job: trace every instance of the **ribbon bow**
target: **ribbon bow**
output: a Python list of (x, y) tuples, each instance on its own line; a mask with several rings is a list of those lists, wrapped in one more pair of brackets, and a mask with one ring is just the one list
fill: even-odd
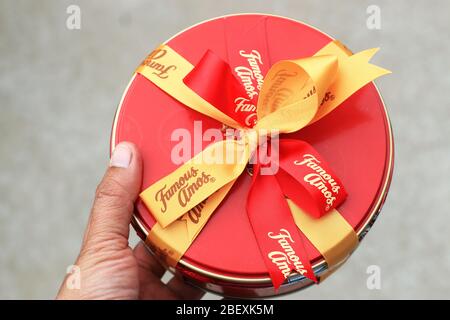
[[(184, 105), (219, 121), (227, 127), (236, 129), (232, 137), (216, 141), (171, 173), (146, 188), (140, 196), (157, 221), (149, 236), (149, 242), (160, 251), (165, 251), (172, 265), (180, 259), (247, 166), (249, 161), (253, 163), (253, 178), (247, 201), (247, 212), (259, 247), (275, 288), (279, 287), (293, 271), (317, 281), (304, 247), (304, 235), (321, 252), (330, 267), (338, 264), (358, 242), (355, 232), (335, 209), (344, 201), (347, 195), (341, 182), (321, 156), (310, 145), (303, 141), (281, 138), (277, 135), (295, 132), (325, 116), (361, 87), (389, 71), (367, 63), (378, 49), (369, 49), (353, 55), (337, 42), (331, 42), (312, 57), (293, 60), (283, 60), (274, 64), (265, 76), (255, 110), (248, 112), (238, 112), (234, 104), (235, 98), (246, 94), (241, 84), (234, 76), (229, 65), (209, 50), (195, 67), (168, 46), (163, 45), (149, 55), (136, 72), (141, 74)], [(260, 150), (269, 148), (270, 154), (265, 153)], [(269, 135), (271, 139), (263, 139)]]

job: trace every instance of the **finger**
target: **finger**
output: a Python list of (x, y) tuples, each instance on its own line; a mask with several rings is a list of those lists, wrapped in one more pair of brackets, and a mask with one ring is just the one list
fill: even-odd
[(134, 249), (134, 255), (138, 263), (140, 273), (142, 272), (144, 276), (150, 273), (154, 275), (158, 278), (162, 278), (166, 270), (156, 259), (149, 251), (143, 242), (141, 240)]
[(149, 251), (143, 242), (141, 242), (134, 248), (134, 253), (139, 265), (139, 272), (141, 287), (141, 299), (152, 299), (155, 295), (155, 289), (167, 299), (171, 299), (179, 297), (183, 299), (199, 299), (204, 295), (203, 291), (184, 283), (183, 281), (175, 277), (168, 283), (167, 288), (159, 279), (165, 274), (165, 269)]
[(96, 191), (94, 203), (85, 236), (85, 242), (106, 239), (110, 240), (119, 238), (128, 240), (129, 228), (135, 201), (139, 193), (142, 176), (142, 161), (138, 149), (132, 143), (122, 142), (115, 147), (110, 161), (110, 165)]
[(138, 267), (140, 288), (140, 299), (144, 300), (165, 299), (177, 299), (176, 294), (169, 289), (161, 280), (161, 277), (165, 274), (165, 269), (148, 250), (143, 242), (141, 242), (134, 248), (134, 254), (138, 263)]
[(170, 280), (167, 285), (170, 290), (175, 293), (179, 298), (189, 300), (198, 299), (202, 298), (205, 293), (206, 292), (189, 284), (184, 282), (181, 278), (180, 278), (176, 276)]

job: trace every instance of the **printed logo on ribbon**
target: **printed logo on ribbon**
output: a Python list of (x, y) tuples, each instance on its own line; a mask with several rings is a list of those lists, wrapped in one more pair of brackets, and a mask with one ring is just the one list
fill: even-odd
[(192, 209), (188, 211), (186, 215), (180, 217), (178, 220), (182, 220), (186, 217), (188, 218), (190, 222), (194, 224), (198, 224), (202, 216), (202, 212), (205, 206), (207, 199), (205, 199), (193, 208)]
[(278, 110), (277, 109), (284, 105), (285, 101), (289, 100), (293, 93), (289, 86), (285, 85), (285, 82), (290, 78), (294, 78), (298, 76), (298, 73), (294, 71), (290, 71), (285, 69), (281, 69), (272, 75), (270, 85), (267, 90), (263, 100), (262, 105), (267, 107), (270, 111)]
[(181, 207), (186, 207), (189, 203), (191, 199), (198, 190), (206, 185), (215, 181), (215, 178), (210, 175), (203, 172), (200, 173), (198, 169), (192, 167), (174, 183), (170, 186), (165, 185), (159, 190), (157, 192), (155, 196), (155, 200), (161, 203), (161, 207), (160, 211), (163, 213), (167, 211), (168, 201), (171, 201), (175, 195), (177, 195), (176, 199)]
[(262, 73), (260, 65), (264, 64), (262, 61), (261, 54), (257, 50), (253, 50), (249, 53), (245, 52), (244, 50), (240, 50), (239, 54), (247, 60), (249, 67), (243, 66), (239, 66), (234, 69), (238, 77), (241, 81), (249, 98), (252, 99), (259, 94), (259, 92), (261, 89), (264, 81), (264, 77)]
[(167, 54), (167, 50), (165, 49), (158, 48), (148, 55), (146, 59), (142, 62), (141, 66), (146, 66), (154, 70), (153, 73), (157, 76), (162, 79), (167, 79), (169, 75), (169, 72), (177, 69), (178, 68), (174, 65), (168, 64), (167, 65), (161, 62), (161, 59)]
[(240, 80), (246, 92), (248, 97), (238, 97), (234, 99), (235, 107), (234, 113), (244, 112), (249, 114), (245, 119), (245, 124), (250, 127), (254, 126), (256, 123), (256, 106), (254, 102), (260, 91), (264, 82), (264, 77), (262, 73), (261, 66), (263, 63), (261, 55), (258, 50), (252, 50), (251, 52), (247, 52), (244, 50), (240, 50), (239, 55), (247, 60), (248, 66), (238, 66), (233, 69)]
[(331, 174), (326, 171), (320, 164), (321, 162), (317, 158), (310, 154), (304, 154), (302, 160), (295, 160), (294, 164), (298, 166), (305, 166), (313, 170), (315, 172), (304, 175), (303, 180), (310, 185), (314, 187), (321, 192), (325, 199), (326, 203), (325, 212), (332, 208), (341, 187)]
[(250, 127), (252, 127), (255, 123), (256, 125), (256, 106), (248, 99), (243, 97), (239, 97), (234, 100), (235, 105), (236, 105), (235, 109), (235, 113), (243, 112), (245, 113), (249, 113), (249, 114), (245, 119), (245, 124)]
[(299, 274), (303, 275), (307, 273), (307, 271), (299, 257), (294, 250), (291, 244), (295, 243), (287, 229), (280, 229), (280, 233), (276, 234), (272, 232), (267, 233), (269, 238), (277, 241), (283, 251), (273, 251), (268, 254), (268, 258), (271, 259), (272, 263), (276, 265), (283, 275), (286, 280), (290, 274), (292, 269), (295, 269)]

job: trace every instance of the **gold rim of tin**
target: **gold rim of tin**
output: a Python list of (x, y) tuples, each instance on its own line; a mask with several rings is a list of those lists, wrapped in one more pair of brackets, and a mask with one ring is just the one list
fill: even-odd
[[(367, 219), (357, 232), (358, 237), (361, 239), (361, 235), (368, 230), (375, 221), (382, 206), (391, 181), (393, 162), (393, 137), (391, 124), (388, 112), (383, 99), (378, 88), (374, 82), (372, 82), (379, 96), (382, 103), (386, 118), (388, 135), (389, 135), (389, 160), (387, 168), (384, 183), (376, 203)], [(179, 264), (200, 274), (214, 279), (223, 280), (234, 283), (255, 283), (262, 284), (271, 282), (270, 277), (258, 278), (247, 277), (243, 278), (224, 275), (205, 270), (180, 259)], [(305, 25), (325, 35), (334, 40), (335, 38), (324, 32), (306, 23), (290, 18), (278, 15), (259, 13), (241, 13), (239, 14), (232, 14), (220, 16), (202, 21), (189, 27), (184, 29), (168, 39), (165, 43), (188, 30), (204, 23), (226, 17), (244, 15), (263, 15), (281, 18)], [(110, 144), (111, 154), (115, 146), (117, 123), (121, 108), (126, 95), (132, 83), (135, 78), (136, 74), (133, 75), (124, 91), (119, 104), (115, 113), (111, 137)], [(137, 217), (133, 214), (133, 219), (147, 238), (149, 232)], [(326, 264), (325, 259), (313, 265), (313, 269), (325, 268)], [(290, 277), (296, 277), (295, 274)]]

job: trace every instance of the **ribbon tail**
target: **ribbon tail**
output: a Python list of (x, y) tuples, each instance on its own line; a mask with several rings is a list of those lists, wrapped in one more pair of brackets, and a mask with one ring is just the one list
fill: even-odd
[(228, 183), (198, 205), (182, 216), (179, 220), (184, 220), (186, 224), (187, 235), (189, 243), (192, 243), (206, 224), (210, 216), (214, 213), (217, 208), (227, 195), (236, 181), (236, 179)]
[(338, 59), (339, 70), (336, 78), (332, 85), (327, 89), (318, 111), (314, 118), (310, 123), (311, 124), (319, 120), (332, 111), (362, 87), (379, 77), (392, 72), (368, 62), (375, 54), (379, 48), (368, 49), (354, 54), (349, 50), (337, 41), (331, 42), (316, 53), (315, 56), (330, 55), (336, 56)]
[(254, 177), (247, 201), (247, 210), (250, 222), (254, 232), (261, 254), (266, 265), (276, 291), (282, 285), (293, 271), (305, 276), (314, 281), (317, 282), (308, 257), (301, 237), (285, 198), (279, 187), (275, 177), (272, 175), (260, 175), (258, 166), (255, 166)]
[(359, 242), (357, 234), (352, 227), (338, 211), (334, 209), (326, 215), (319, 219), (315, 219), (305, 212), (292, 201), (288, 199), (288, 204), (295, 222), (302, 233), (321, 254), (327, 263), (329, 270), (333, 269), (344, 261), (357, 246)]
[(225, 185), (238, 178), (245, 168), (250, 156), (249, 146), (239, 141), (229, 139), (217, 142), (210, 145), (201, 152), (174, 171), (145, 189), (140, 195), (140, 197), (158, 222), (163, 228), (169, 225), (187, 212), (195, 207)]
[(161, 227), (161, 225), (157, 223), (152, 227), (147, 237), (146, 242), (167, 264), (174, 267), (185, 253), (203, 228), (217, 208), (229, 192), (236, 180), (233, 180), (217, 191), (208, 198), (186, 213), (179, 219), (175, 221), (165, 228)]
[(335, 208), (345, 200), (346, 192), (341, 182), (328, 165), (310, 145), (303, 141), (287, 139), (280, 139), (280, 146), (279, 169), (275, 177), (284, 195), (288, 197), (287, 202), (294, 220), (303, 235), (320, 253), (324, 258), (330, 270), (342, 263), (358, 244), (358, 237), (352, 227)]

